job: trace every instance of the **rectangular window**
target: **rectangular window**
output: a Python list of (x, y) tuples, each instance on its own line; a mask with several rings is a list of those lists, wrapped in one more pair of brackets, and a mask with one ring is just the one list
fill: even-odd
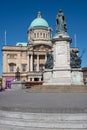
[(13, 59), (17, 57), (17, 55), (15, 54), (8, 54), (8, 58)]
[(45, 38), (45, 33), (43, 33), (43, 38)]
[(12, 64), (8, 67), (10, 67), (10, 72), (14, 72), (14, 64)]
[(39, 33), (37, 33), (37, 38), (39, 38)]
[(22, 64), (22, 71), (25, 72), (26, 70), (26, 64)]
[(34, 71), (36, 71), (36, 65), (34, 65)]
[(40, 37), (42, 38), (42, 33), (40, 33)]

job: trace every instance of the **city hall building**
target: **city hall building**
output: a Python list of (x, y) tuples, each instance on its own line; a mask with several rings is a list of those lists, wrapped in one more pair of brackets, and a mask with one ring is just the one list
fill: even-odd
[[(3, 67), (2, 80), (2, 84), (3, 88), (6, 88), (11, 86), (11, 81), (16, 80), (17, 80), (17, 71), (19, 71), (20, 75), (20, 81), (31, 82), (42, 82), (43, 80), (43, 73), (45, 69), (45, 64), (47, 60), (47, 54), (48, 52), (52, 54), (53, 52), (53, 45), (52, 30), (49, 26), (49, 25), (46, 20), (42, 18), (41, 12), (38, 12), (37, 17), (31, 23), (29, 27), (27, 32), (28, 36), (28, 42), (26, 43), (16, 43), (16, 45), (14, 46), (3, 46), (2, 50), (3, 54)], [(70, 52), (72, 50), (76, 51), (76, 53), (78, 52), (78, 48), (69, 48)], [(57, 61), (58, 63), (62, 61)]]
[(47, 57), (47, 52), (52, 52), (52, 31), (49, 25), (45, 19), (43, 19), (40, 12), (38, 12), (37, 17), (37, 18), (32, 21), (28, 29), (28, 33), (27, 31), (28, 37), (28, 42), (26, 43), (18, 43), (14, 46), (3, 46), (2, 50), (3, 54), (3, 63), (2, 84), (2, 85), (5, 89), (6, 87), (7, 82), (9, 82), (15, 79), (16, 78), (15, 76), (17, 69), (18, 68), (19, 68), (20, 76), (20, 80), (23, 81), (41, 81), (43, 80), (43, 76), (42, 75), (45, 68), (45, 64)]

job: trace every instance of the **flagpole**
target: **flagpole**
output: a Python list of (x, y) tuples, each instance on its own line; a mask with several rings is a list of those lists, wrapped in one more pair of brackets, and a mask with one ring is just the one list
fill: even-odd
[(76, 42), (77, 38), (76, 40), (76, 34), (74, 36), (75, 44), (75, 48), (76, 48), (76, 44), (77, 40)]
[(6, 44), (6, 29), (5, 31), (5, 46)]

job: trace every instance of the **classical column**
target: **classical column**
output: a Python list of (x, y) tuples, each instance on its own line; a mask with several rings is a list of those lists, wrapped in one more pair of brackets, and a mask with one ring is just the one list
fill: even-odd
[(39, 55), (37, 55), (37, 71), (39, 71)]
[(34, 81), (34, 78), (32, 76), (32, 81)]
[(41, 81), (41, 78), (39, 78), (39, 81)]
[(28, 75), (28, 81), (30, 81), (30, 77)]
[(47, 60), (47, 54), (45, 54), (45, 64)]
[(30, 58), (28, 54), (27, 56), (27, 71), (30, 71), (30, 65), (29, 67), (30, 63)]
[(31, 59), (30, 66), (30, 71), (33, 71), (33, 55), (31, 53), (31, 57), (30, 61)]

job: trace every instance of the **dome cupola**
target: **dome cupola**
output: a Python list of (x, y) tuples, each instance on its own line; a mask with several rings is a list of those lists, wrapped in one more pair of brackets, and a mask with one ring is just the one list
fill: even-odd
[(38, 12), (37, 17), (37, 18), (32, 21), (30, 25), (29, 29), (42, 28), (49, 28), (49, 26), (46, 20), (42, 18), (41, 12)]

